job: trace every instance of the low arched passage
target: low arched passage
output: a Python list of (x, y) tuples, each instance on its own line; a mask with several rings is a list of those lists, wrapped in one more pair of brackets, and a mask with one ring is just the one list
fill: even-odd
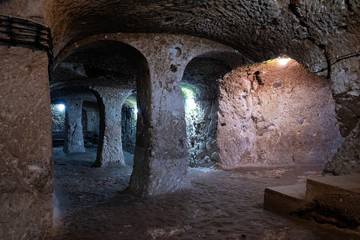
[[(89, 146), (90, 142), (86, 139), (93, 139), (92, 143), (96, 145), (99, 125), (98, 122), (99, 115), (98, 108), (98, 103), (94, 94), (89, 89), (78, 87), (53, 87), (51, 90), (51, 100), (52, 122), (52, 126), (53, 146), (56, 147), (62, 146), (65, 153), (85, 152), (86, 145)], [(89, 124), (94, 125), (90, 131), (84, 131), (88, 128), (84, 124), (88, 124), (88, 121), (84, 121), (84, 117), (87, 117), (86, 112), (92, 112), (93, 117), (89, 119)]]
[(141, 53), (130, 45), (117, 41), (96, 40), (87, 42), (80, 46), (70, 50), (66, 56), (57, 65), (54, 75), (54, 84), (65, 83), (72, 85), (81, 85), (90, 89), (95, 93), (98, 99), (100, 107), (100, 138), (97, 159), (94, 166), (100, 166), (104, 164), (116, 164), (125, 165), (123, 157), (121, 138), (121, 108), (125, 100), (131, 93), (137, 89), (137, 82), (140, 81), (140, 87), (146, 86), (146, 80), (142, 80), (143, 72), (148, 69), (146, 60)]
[(224, 75), (228, 73), (234, 68), (244, 63), (244, 60), (235, 54), (226, 52), (209, 52), (193, 58), (187, 65), (181, 83), (182, 89), (184, 93), (185, 103), (185, 108), (186, 126), (189, 155), (189, 163), (191, 167), (209, 167), (219, 162), (218, 149), (216, 141), (218, 121), (220, 82), (219, 81)]

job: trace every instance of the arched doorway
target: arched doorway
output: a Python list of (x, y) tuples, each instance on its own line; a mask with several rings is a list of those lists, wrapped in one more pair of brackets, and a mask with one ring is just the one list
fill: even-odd
[(231, 71), (231, 67), (220, 57), (220, 53), (210, 53), (197, 57), (191, 60), (186, 67), (182, 81), (182, 91), (184, 92), (186, 125), (189, 155), (189, 161), (190, 167), (210, 167), (219, 162), (218, 153), (218, 149), (216, 141), (217, 135), (218, 116), (219, 106), (219, 90), (220, 92), (219, 80), (227, 73)]

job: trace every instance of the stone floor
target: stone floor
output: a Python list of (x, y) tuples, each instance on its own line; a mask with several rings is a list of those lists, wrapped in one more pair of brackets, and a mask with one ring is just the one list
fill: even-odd
[(192, 185), (190, 191), (182, 193), (165, 195), (147, 199), (136, 198), (123, 191), (128, 185), (132, 169), (132, 155), (125, 153), (127, 166), (122, 168), (118, 167), (90, 168), (96, 157), (96, 149), (87, 149), (87, 153), (75, 154), (64, 154), (61, 148), (54, 148), (54, 187), (55, 191), (54, 228), (48, 238), (52, 240), (63, 239), (99, 239), (103, 240), (128, 239), (229, 239), (262, 239), (266, 240), (299, 239), (359, 239), (360, 236), (329, 226), (325, 226), (295, 218), (285, 218), (263, 210), (263, 197), (265, 187), (285, 185), (304, 182), (307, 177), (320, 175), (322, 166), (262, 167), (249, 167), (228, 171), (209, 169), (189, 169), (189, 175)]

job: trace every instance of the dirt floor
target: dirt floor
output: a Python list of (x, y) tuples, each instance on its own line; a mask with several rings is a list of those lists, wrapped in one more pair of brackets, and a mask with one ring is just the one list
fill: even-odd
[(64, 154), (61, 148), (54, 148), (54, 189), (55, 193), (54, 212), (54, 228), (48, 238), (49, 240), (68, 239), (97, 239), (106, 240), (129, 239), (141, 240), (164, 239), (208, 239), (212, 240), (221, 239), (252, 239), (275, 240), (291, 239), (360, 239), (358, 236), (338, 230), (331, 226), (325, 226), (295, 218), (285, 218), (263, 210), (263, 197), (265, 187), (292, 184), (304, 182), (307, 177), (321, 174), (322, 166), (280, 167), (249, 167), (228, 171), (209, 169), (189, 169), (189, 176), (193, 187), (187, 192), (166, 195), (145, 199), (137, 198), (124, 192), (129, 182), (132, 169), (132, 154), (125, 153), (127, 167), (116, 167), (90, 168), (96, 157), (96, 149), (87, 149), (87, 153), (71, 154)]

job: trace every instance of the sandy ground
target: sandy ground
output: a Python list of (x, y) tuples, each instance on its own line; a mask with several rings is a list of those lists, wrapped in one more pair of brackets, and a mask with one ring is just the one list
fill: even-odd
[(302, 182), (309, 176), (320, 175), (321, 166), (285, 167), (270, 168), (248, 167), (230, 171), (225, 171), (210, 169), (189, 169), (189, 176), (193, 187), (187, 192), (166, 195), (145, 199), (138, 198), (130, 195), (123, 191), (128, 185), (132, 169), (132, 155), (125, 153), (127, 167), (117, 167), (89, 168), (96, 158), (96, 149), (87, 149), (87, 153), (75, 154), (64, 154), (61, 148), (54, 148), (54, 188), (55, 192), (54, 213), (54, 228), (48, 238), (52, 240), (65, 239), (99, 239), (103, 240), (134, 239), (138, 240), (145, 239), (208, 239), (212, 240), (221, 239), (262, 239), (266, 240), (301, 239), (358, 239), (353, 236), (329, 226), (324, 226), (294, 218), (285, 218), (263, 210), (263, 197), (265, 187), (292, 184)]

